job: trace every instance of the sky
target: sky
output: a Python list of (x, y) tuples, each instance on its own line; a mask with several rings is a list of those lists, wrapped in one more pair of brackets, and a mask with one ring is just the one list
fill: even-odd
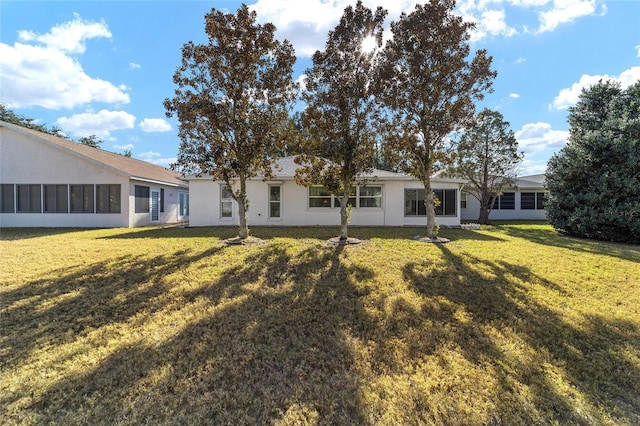
[[(131, 151), (135, 158), (166, 166), (175, 161), (179, 150), (178, 123), (176, 117), (166, 118), (163, 100), (173, 96), (175, 87), (171, 77), (181, 62), (181, 48), (186, 42), (207, 43), (203, 17), (213, 8), (233, 14), (242, 3), (234, 1), (58, 1), (0, 0), (0, 101), (13, 111), (47, 126), (60, 128), (72, 139), (93, 135), (103, 139), (102, 149), (117, 152)], [(486, 49), (493, 58), (493, 67), (498, 73), (493, 89), (476, 107), (498, 110), (510, 124), (525, 156), (519, 170), (520, 175), (543, 173), (549, 158), (563, 147), (568, 137), (567, 109), (576, 103), (581, 90), (602, 80), (616, 80), (625, 88), (640, 79), (640, 0), (459, 0), (455, 12), (477, 25), (471, 36), (471, 49)], [(245, 3), (256, 12), (259, 23), (271, 22), (277, 27), (276, 38), (292, 41), (298, 59), (294, 68), (294, 79), (298, 80), (311, 64), (310, 55), (324, 47), (328, 32), (335, 27), (346, 6), (356, 2), (345, 0), (258, 0)], [(389, 11), (386, 27), (404, 11), (410, 12), (417, 2), (406, 0), (363, 0), (364, 4), (372, 9), (380, 5)]]

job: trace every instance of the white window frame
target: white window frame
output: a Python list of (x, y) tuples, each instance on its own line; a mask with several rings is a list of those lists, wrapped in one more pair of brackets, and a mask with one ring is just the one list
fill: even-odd
[[(383, 207), (383, 185), (379, 184), (374, 185), (360, 185), (353, 187), (349, 199), (351, 202), (352, 208), (357, 209), (366, 209), (364, 210), (376, 209), (381, 210)], [(313, 186), (308, 188), (308, 208), (313, 209), (327, 209), (340, 208), (340, 197), (332, 194), (326, 195), (311, 195), (311, 188), (324, 188), (320, 186)], [(369, 207), (361, 206), (361, 199), (376, 199), (380, 199), (379, 206)], [(379, 195), (370, 196), (361, 194), (361, 188), (379, 188)], [(329, 206), (311, 206), (311, 199), (329, 199)]]
[[(223, 219), (233, 219), (233, 197), (231, 196), (231, 192), (229, 188), (227, 188), (226, 184), (220, 184), (220, 218)], [(229, 205), (229, 213), (230, 214), (226, 215), (224, 205)]]
[[(268, 186), (268, 218), (271, 220), (282, 220), (282, 185), (278, 184), (272, 184)], [(273, 201), (272, 197), (272, 191), (271, 193), (272, 188), (278, 188), (278, 199)], [(278, 216), (272, 216), (272, 205), (276, 204), (278, 205)]]

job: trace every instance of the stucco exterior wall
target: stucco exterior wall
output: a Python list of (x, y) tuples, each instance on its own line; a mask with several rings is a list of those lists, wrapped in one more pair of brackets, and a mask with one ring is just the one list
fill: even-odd
[[(308, 188), (297, 185), (292, 178), (272, 181), (252, 180), (247, 183), (247, 192), (250, 202), (248, 214), (248, 222), (250, 226), (339, 226), (340, 222), (339, 208), (308, 208)], [(417, 217), (413, 218), (404, 216), (404, 188), (421, 188), (419, 181), (390, 180), (386, 181), (377, 181), (371, 185), (382, 185), (382, 208), (353, 208), (350, 224), (356, 226), (426, 226), (426, 217)], [(191, 203), (189, 226), (212, 226), (237, 225), (239, 221), (237, 215), (237, 204), (233, 201), (232, 218), (223, 218), (221, 213), (220, 198), (222, 183), (207, 179), (197, 178), (189, 181)], [(281, 218), (269, 218), (269, 185), (277, 185), (281, 187)], [(456, 216), (437, 216), (437, 223), (442, 226), (456, 226), (460, 224), (459, 207)], [(455, 189), (459, 198), (459, 192), (457, 183), (436, 185), (433, 189)]]
[(52, 145), (35, 140), (28, 136), (4, 127), (0, 127), (0, 183), (5, 184), (116, 184), (120, 185), (121, 196), (120, 200), (121, 206), (120, 213), (0, 213), (0, 227), (127, 227), (153, 224), (150, 213), (135, 213), (135, 184), (148, 186), (153, 190), (165, 189), (165, 211), (160, 214), (160, 219), (157, 223), (170, 223), (178, 221), (178, 188), (172, 186), (132, 180), (127, 176), (84, 157)]

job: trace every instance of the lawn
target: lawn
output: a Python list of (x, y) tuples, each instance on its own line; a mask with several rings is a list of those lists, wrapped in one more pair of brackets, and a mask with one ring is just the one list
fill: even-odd
[(337, 248), (326, 243), (338, 228), (253, 228), (253, 234), (266, 240), (262, 245), (228, 246), (222, 242), (236, 231), (228, 228), (163, 228), (84, 230), (2, 229), (0, 243), (0, 424), (422, 424), (511, 425), (549, 424), (638, 425), (640, 417), (640, 247), (583, 240), (560, 235), (544, 224), (504, 224), (475, 231), (442, 229), (441, 235), (452, 240), (450, 244), (428, 244), (410, 240), (421, 228), (351, 228), (351, 235), (366, 240), (363, 244)]

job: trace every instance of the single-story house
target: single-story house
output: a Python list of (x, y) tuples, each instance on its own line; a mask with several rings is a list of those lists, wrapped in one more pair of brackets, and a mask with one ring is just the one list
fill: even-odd
[(189, 192), (187, 182), (176, 172), (163, 167), (75, 142), (59, 137), (0, 121), (0, 227), (133, 227), (154, 224), (175, 223), (188, 220), (189, 208)]
[[(279, 160), (272, 181), (256, 177), (247, 182), (247, 194), (249, 199), (248, 226), (266, 225), (281, 226), (331, 226), (340, 225), (339, 200), (324, 188), (319, 186), (305, 187), (295, 183), (295, 172), (298, 166), (294, 161), (294, 157), (286, 157)], [(385, 226), (426, 226), (426, 214), (424, 205), (425, 191), (421, 182), (413, 177), (403, 174), (375, 169), (367, 178), (366, 184), (355, 188), (351, 202), (353, 206), (350, 225)], [(189, 226), (238, 225), (237, 206), (223, 182), (215, 181), (209, 176), (187, 176), (191, 198)], [(460, 179), (442, 178), (432, 178), (432, 186), (441, 203), (436, 211), (437, 223), (441, 226), (459, 226), (461, 218), (460, 199), (460, 190), (465, 181)], [(237, 189), (238, 181), (232, 184)]]
[[(489, 220), (546, 220), (545, 202), (548, 195), (548, 189), (546, 189), (544, 184), (545, 178), (545, 174), (536, 174), (516, 178), (514, 186), (506, 189), (501, 195), (496, 198), (494, 206), (489, 215)], [(462, 221), (478, 221), (480, 209), (480, 204), (477, 198), (463, 189), (461, 196), (462, 212)]]

